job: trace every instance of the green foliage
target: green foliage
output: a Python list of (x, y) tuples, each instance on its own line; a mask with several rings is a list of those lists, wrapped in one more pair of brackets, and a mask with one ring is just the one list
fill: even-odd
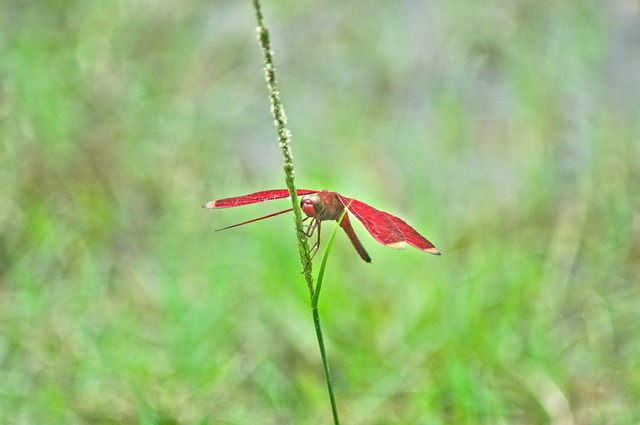
[[(623, 5), (571, 0), (550, 2), (381, 2), (303, 6), (299, 1), (265, 4), (281, 94), (289, 119), (299, 187), (334, 190), (400, 216), (434, 242), (444, 255), (436, 258), (412, 249), (400, 253), (376, 244), (359, 225), (355, 228), (374, 261), (366, 265), (339, 233), (325, 274), (320, 309), (340, 415), (345, 424), (547, 423), (628, 424), (640, 422), (640, 330), (640, 217), (639, 80), (631, 70), (640, 57), (636, 10)], [(7, 1), (0, 11), (0, 405), (0, 423), (96, 423), (305, 424), (330, 423), (330, 414), (291, 217), (284, 216), (215, 234), (214, 229), (289, 206), (286, 200), (225, 211), (201, 210), (204, 201), (283, 186), (281, 158), (269, 110), (250, 2), (157, 2)]]

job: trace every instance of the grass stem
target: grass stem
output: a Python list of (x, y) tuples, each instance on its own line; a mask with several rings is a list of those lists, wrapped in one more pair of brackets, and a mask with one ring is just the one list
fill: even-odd
[[(294, 179), (294, 171), (293, 158), (290, 141), (292, 136), (286, 126), (286, 116), (280, 98), (275, 74), (275, 70), (270, 42), (269, 32), (264, 23), (259, 0), (252, 0), (256, 14), (258, 37), (263, 55), (265, 75), (268, 88), (272, 112), (277, 130), (279, 142), (284, 158), (284, 167), (286, 184), (290, 194), (294, 215), (300, 258), (304, 269), (303, 273), (309, 289), (314, 325), (321, 355), (330, 399), (333, 417), (335, 425), (339, 425), (337, 407), (333, 390), (317, 304), (330, 244), (325, 252), (318, 281), (318, 286), (314, 289), (310, 253), (306, 235), (303, 229), (302, 214), (298, 201)], [(330, 241), (332, 243), (335, 233), (335, 229)]]

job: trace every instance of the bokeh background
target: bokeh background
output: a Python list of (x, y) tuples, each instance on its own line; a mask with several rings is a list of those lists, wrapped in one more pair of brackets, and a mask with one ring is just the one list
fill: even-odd
[[(264, 1), (263, 8), (272, 37), (279, 83), (292, 134), (297, 187), (335, 190), (402, 217), (434, 242), (444, 254), (437, 258), (413, 249), (399, 252), (379, 245), (356, 223), (356, 229), (374, 262), (364, 264), (341, 233), (330, 256), (320, 307), (341, 417), (344, 424), (635, 424), (640, 422), (640, 8), (637, 0), (489, 1)], [(162, 1), (6, 0), (0, 11), (0, 424), (327, 424), (332, 420), (290, 215), (219, 233), (215, 229), (287, 207), (288, 200), (217, 212), (199, 208), (204, 201), (285, 186), (281, 158), (271, 117), (250, 1)]]

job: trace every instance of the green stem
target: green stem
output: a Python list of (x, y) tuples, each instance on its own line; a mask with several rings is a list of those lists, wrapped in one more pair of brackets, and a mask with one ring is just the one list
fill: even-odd
[(257, 21), (257, 31), (263, 55), (265, 76), (268, 88), (272, 112), (277, 130), (279, 142), (284, 158), (284, 166), (286, 185), (289, 191), (294, 215), (300, 259), (304, 269), (304, 274), (311, 297), (313, 296), (313, 280), (309, 248), (302, 223), (302, 213), (298, 201), (294, 180), (294, 173), (293, 156), (290, 144), (291, 134), (286, 125), (286, 116), (280, 98), (275, 75), (275, 70), (270, 42), (269, 32), (264, 23), (259, 0), (253, 0)]
[(335, 425), (339, 425), (339, 420), (337, 410), (337, 406), (333, 390), (328, 361), (326, 354), (325, 346), (320, 321), (319, 312), (317, 306), (312, 308), (313, 318), (318, 342), (322, 359), (325, 377), (331, 405), (334, 422)]
[[(322, 333), (319, 314), (317, 306), (320, 285), (314, 289), (310, 254), (306, 236), (302, 223), (302, 213), (298, 201), (294, 180), (293, 156), (290, 144), (291, 135), (286, 126), (286, 116), (281, 102), (277, 85), (268, 29), (264, 24), (259, 0), (253, 0), (258, 25), (257, 30), (264, 61), (264, 67), (271, 105), (271, 111), (274, 118), (278, 134), (279, 144), (284, 156), (284, 167), (286, 184), (289, 191), (293, 209), (301, 263), (304, 269), (304, 274), (310, 294), (314, 324), (322, 359), (332, 410), (335, 425), (339, 425), (336, 402), (333, 391), (324, 341)], [(326, 250), (318, 283), (321, 283), (327, 256)]]
[(326, 354), (325, 346), (320, 321), (318, 306), (319, 297), (322, 285), (325, 270), (329, 254), (338, 229), (348, 209), (345, 208), (336, 225), (327, 244), (321, 264), (315, 289), (311, 299), (311, 304), (316, 334), (321, 353), (325, 377), (329, 394), (333, 417), (335, 425), (339, 425), (339, 420), (337, 412), (337, 407), (334, 394), (333, 389), (329, 366)]

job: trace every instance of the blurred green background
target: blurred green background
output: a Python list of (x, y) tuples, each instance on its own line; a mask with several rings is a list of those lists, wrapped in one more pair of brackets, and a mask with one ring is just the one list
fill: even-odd
[[(341, 419), (346, 424), (637, 424), (640, 420), (640, 5), (635, 0), (495, 1), (339, 1), (309, 2), (273, 0), (262, 5), (271, 32), (279, 83), (292, 134), (298, 188), (335, 190), (402, 217), (436, 244), (443, 257), (429, 256), (412, 248), (400, 253), (377, 244), (357, 222), (356, 229), (374, 263), (363, 263), (342, 233), (335, 241), (320, 304)], [(287, 207), (288, 200), (217, 212), (199, 208), (204, 201), (284, 186), (282, 161), (270, 112), (250, 1), (155, 1), (7, 0), (0, 9), (0, 424), (329, 424), (332, 420), (290, 215), (219, 233), (215, 229)]]

